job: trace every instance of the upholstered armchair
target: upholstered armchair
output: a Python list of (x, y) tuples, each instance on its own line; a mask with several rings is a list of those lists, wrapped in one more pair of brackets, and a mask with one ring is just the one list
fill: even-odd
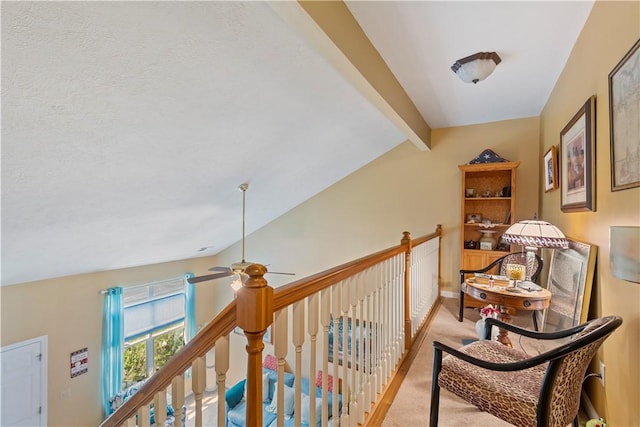
[[(437, 427), (439, 416), (440, 387), (447, 390), (480, 409), (517, 426), (564, 427), (573, 422), (577, 426), (577, 414), (579, 409), (582, 384), (588, 366), (601, 344), (623, 322), (619, 316), (609, 316), (592, 320), (572, 328), (550, 333), (531, 331), (493, 319), (487, 319), (485, 325), (485, 338), (490, 336), (491, 328), (496, 326), (522, 336), (546, 341), (553, 345), (550, 350), (534, 356), (490, 340), (475, 341), (459, 349), (452, 348), (437, 341), (433, 341), (434, 353), (430, 420), (430, 427)], [(449, 353), (444, 359), (442, 353)]]
[[(464, 289), (465, 283), (465, 274), (481, 273), (485, 273), (490, 271), (497, 267), (497, 275), (506, 275), (506, 268), (507, 264), (517, 264), (526, 265), (526, 253), (520, 252), (512, 252), (497, 259), (483, 268), (475, 270), (467, 269), (459, 269), (460, 277), (459, 313), (458, 319), (461, 323), (463, 320), (464, 303), (465, 295)], [(543, 260), (539, 255), (535, 254), (533, 269), (531, 280), (536, 283), (537, 283), (539, 275), (543, 267)], [(535, 312), (533, 317), (536, 330), (538, 329), (536, 321)]]

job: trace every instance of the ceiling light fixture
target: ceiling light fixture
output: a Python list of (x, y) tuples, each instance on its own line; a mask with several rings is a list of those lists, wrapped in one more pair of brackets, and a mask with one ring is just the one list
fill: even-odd
[(457, 60), (451, 68), (463, 82), (476, 84), (478, 81), (482, 81), (490, 75), (501, 61), (501, 59), (496, 52), (480, 52), (470, 56)]

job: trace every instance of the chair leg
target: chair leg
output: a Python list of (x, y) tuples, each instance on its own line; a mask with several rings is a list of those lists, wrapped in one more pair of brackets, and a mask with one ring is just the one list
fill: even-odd
[(442, 350), (435, 348), (434, 353), (433, 371), (432, 378), (431, 396), (430, 419), (429, 427), (438, 427), (439, 403), (440, 391), (440, 387), (438, 383), (438, 377), (441, 370), (442, 362)]
[(532, 311), (532, 316), (534, 328), (535, 331), (539, 331), (539, 325), (538, 327), (537, 317), (536, 315), (537, 311), (535, 310)]
[(464, 291), (461, 290), (460, 292), (459, 301), (459, 310), (458, 321), (461, 322), (463, 321), (464, 301)]
[(579, 427), (579, 423), (578, 416), (577, 414), (573, 421), (572, 426), (575, 427)]

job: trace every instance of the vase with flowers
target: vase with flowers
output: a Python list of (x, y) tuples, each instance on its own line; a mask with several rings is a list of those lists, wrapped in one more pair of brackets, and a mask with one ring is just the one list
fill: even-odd
[[(499, 308), (494, 306), (490, 304), (490, 305), (481, 308), (480, 311), (481, 319), (477, 321), (475, 326), (477, 335), (480, 340), (484, 339), (485, 319), (490, 318), (497, 318), (500, 311)], [(494, 340), (496, 339), (498, 332), (497, 328), (493, 327), (492, 330), (491, 339)]]

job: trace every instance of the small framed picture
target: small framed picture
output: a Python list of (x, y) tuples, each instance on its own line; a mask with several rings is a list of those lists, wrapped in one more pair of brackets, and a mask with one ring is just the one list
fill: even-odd
[(544, 156), (544, 162), (545, 192), (549, 192), (558, 188), (558, 174), (557, 151), (556, 146), (551, 146)]
[(482, 221), (482, 215), (478, 213), (471, 213), (467, 215), (467, 222), (470, 223), (481, 223)]
[(591, 96), (569, 122), (561, 132), (560, 154), (561, 202), (561, 210), (565, 212), (588, 211), (596, 211), (595, 172), (595, 96)]

